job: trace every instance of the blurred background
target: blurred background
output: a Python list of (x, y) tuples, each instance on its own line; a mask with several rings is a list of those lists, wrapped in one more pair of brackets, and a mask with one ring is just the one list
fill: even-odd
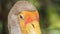
[[(40, 25), (42, 34), (60, 34), (60, 0), (26, 0), (24, 1), (29, 1), (30, 2), (36, 7), (39, 12), (40, 18)], [(8, 14), (13, 5), (18, 1), (20, 0), (0, 0), (0, 34), (8, 34), (7, 19), (8, 15)], [(23, 1), (25, 0), (21, 0)]]

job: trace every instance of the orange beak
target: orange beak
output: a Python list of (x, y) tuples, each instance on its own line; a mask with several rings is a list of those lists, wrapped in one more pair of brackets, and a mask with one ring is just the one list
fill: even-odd
[[(41, 34), (41, 32), (39, 24), (39, 16), (38, 11), (23, 11), (18, 15), (21, 28), (22, 32), (22, 34)], [(21, 19), (20, 16), (22, 15), (23, 15)]]

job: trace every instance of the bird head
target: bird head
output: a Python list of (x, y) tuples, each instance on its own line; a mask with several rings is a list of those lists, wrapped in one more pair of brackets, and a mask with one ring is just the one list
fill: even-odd
[(28, 34), (40, 34), (40, 30), (39, 26), (40, 28), (39, 23), (39, 16), (38, 11), (30, 11), (26, 10), (28, 11), (23, 11), (20, 13), (19, 13), (18, 17), (19, 21), (22, 31), (23, 34), (25, 33)]
[[(17, 32), (18, 29), (21, 30), (20, 34), (22, 33), (22, 34), (41, 34), (41, 31), (40, 31), (40, 25), (39, 25), (39, 14), (36, 8), (33, 6), (33, 4), (29, 3), (28, 1), (20, 1), (15, 4), (15, 6), (12, 8), (11, 12), (9, 13), (10, 17), (8, 16), (8, 23), (10, 21), (11, 22), (11, 24), (9, 24), (9, 27), (11, 27), (10, 33), (13, 33), (14, 34), (15, 33), (16, 34), (13, 30), (15, 30)], [(14, 24), (14, 26), (12, 27), (11, 25), (13, 25)], [(9, 20), (9, 18), (13, 20)], [(19, 25), (19, 27), (16, 26)], [(12, 23), (11, 21), (13, 21)], [(21, 3), (19, 4), (19, 3)], [(14, 28), (12, 29), (12, 28)], [(12, 15), (12, 16), (11, 15)], [(16, 23), (16, 24), (15, 24)], [(18, 24), (17, 23), (18, 23)], [(20, 28), (20, 29), (19, 28)], [(14, 32), (14, 33), (13, 32)]]

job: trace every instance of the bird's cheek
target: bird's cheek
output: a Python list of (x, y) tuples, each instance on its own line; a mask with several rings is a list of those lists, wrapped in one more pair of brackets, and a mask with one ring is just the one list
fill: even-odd
[(32, 22), (34, 20), (30, 17), (28, 17), (25, 21), (25, 23), (23, 24), (27, 25), (27, 24)]

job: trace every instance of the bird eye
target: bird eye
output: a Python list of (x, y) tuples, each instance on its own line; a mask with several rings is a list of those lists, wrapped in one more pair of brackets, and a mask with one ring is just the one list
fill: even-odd
[(21, 14), (20, 17), (21, 19), (25, 19), (24, 18)]

